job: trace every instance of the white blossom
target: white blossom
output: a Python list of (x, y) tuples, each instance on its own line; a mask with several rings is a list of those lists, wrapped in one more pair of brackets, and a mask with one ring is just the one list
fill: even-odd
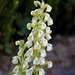
[(45, 75), (45, 73), (44, 69), (41, 69), (40, 67), (39, 71), (39, 75)]
[(40, 61), (40, 65), (44, 65), (45, 63), (45, 58), (42, 58), (41, 56)]
[(30, 56), (26, 58), (25, 61), (27, 62), (31, 62), (32, 60), (32, 58)]
[(48, 61), (48, 68), (52, 68), (53, 65), (51, 61)]
[(24, 70), (27, 66), (27, 69), (29, 67), (28, 62), (24, 62), (23, 67)]
[(12, 62), (13, 64), (17, 64), (18, 62), (18, 56), (14, 56)]
[(38, 34), (38, 38), (39, 38), (43, 35), (43, 31), (41, 30), (39, 30)]
[(33, 41), (34, 39), (34, 37), (32, 31), (29, 35), (28, 40), (29, 42), (30, 40)]
[(31, 71), (28, 69), (26, 69), (26, 75), (32, 75), (32, 71)]
[(44, 38), (42, 38), (42, 46), (47, 46), (48, 41)]
[(53, 19), (50, 17), (48, 20), (48, 26), (53, 25)]
[(52, 9), (53, 8), (49, 5), (47, 5), (47, 7), (46, 12), (50, 12)]
[(50, 16), (47, 12), (45, 15), (44, 21), (48, 21), (48, 20)]
[(14, 73), (18, 74), (19, 70), (19, 67), (17, 66), (15, 66), (14, 70), (13, 68), (13, 73)]
[(41, 4), (39, 1), (34, 1), (34, 4), (36, 7)]
[(43, 30), (46, 28), (46, 25), (43, 21), (39, 27)]
[(27, 26), (28, 29), (31, 30), (31, 23), (28, 23)]
[(26, 44), (27, 47), (31, 47), (32, 45), (32, 41), (30, 40), (31, 41), (27, 41)]
[(46, 34), (46, 39), (49, 40), (53, 37), (50, 36), (50, 34)]
[(34, 46), (34, 49), (40, 49), (41, 47), (39, 43), (40, 42), (36, 42)]
[(28, 56), (31, 56), (33, 55), (33, 48), (30, 48), (26, 53), (28, 58)]
[(18, 41), (15, 42), (16, 45), (19, 45), (20, 43), (19, 39)]
[(46, 57), (46, 55), (47, 55), (45, 50), (41, 50), (41, 57)]
[(46, 27), (46, 34), (51, 34), (52, 32), (50, 29), (50, 27)]
[(51, 51), (53, 48), (52, 49), (52, 44), (48, 44), (47, 47), (47, 51)]
[(33, 64), (39, 65), (40, 63), (39, 59), (37, 57), (33, 60)]

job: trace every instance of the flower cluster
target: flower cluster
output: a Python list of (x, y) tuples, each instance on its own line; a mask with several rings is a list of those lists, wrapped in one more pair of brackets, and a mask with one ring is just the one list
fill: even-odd
[[(52, 8), (50, 5), (44, 3), (44, 1), (42, 0), (42, 3), (38, 1), (34, 1), (34, 5), (37, 7), (39, 6), (41, 7), (33, 11), (31, 11), (31, 15), (33, 16), (31, 22), (32, 23), (28, 23), (27, 26), (28, 29), (32, 31), (31, 32), (28, 37), (27, 40), (26, 44), (25, 42), (24, 44), (24, 40), (16, 41), (15, 44), (18, 45), (19, 45), (19, 51), (17, 55), (18, 56), (14, 56), (12, 62), (13, 64), (17, 64), (19, 65), (15, 66), (15, 68), (13, 70), (14, 75), (45, 75), (44, 67), (47, 65), (49, 69), (50, 68), (52, 67), (52, 63), (51, 61), (47, 61), (45, 58), (47, 55), (47, 51), (51, 51), (52, 49), (52, 44), (48, 43), (48, 39), (49, 40), (52, 38), (50, 34), (52, 33), (52, 32), (49, 26), (51, 26), (53, 24), (53, 20), (52, 19), (48, 13), (49, 12), (51, 12)], [(27, 47), (28, 49), (25, 54), (24, 52)], [(31, 65), (28, 64), (31, 62)], [(17, 63), (21, 63), (19, 64)]]

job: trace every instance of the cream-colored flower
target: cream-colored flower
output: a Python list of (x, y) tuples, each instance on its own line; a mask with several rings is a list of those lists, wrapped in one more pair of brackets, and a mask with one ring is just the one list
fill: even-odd
[(50, 29), (50, 27), (46, 27), (46, 34), (51, 34), (52, 32)]
[(30, 41), (32, 40), (28, 41), (27, 40), (26, 45), (28, 48), (32, 46), (32, 41)]
[(47, 47), (47, 51), (52, 51), (53, 47), (52, 49), (52, 44), (50, 44), (48, 43)]
[(46, 25), (43, 21), (39, 27), (43, 30), (46, 28)]
[(20, 44), (20, 41), (19, 40), (15, 42), (16, 46)]
[(37, 8), (38, 4), (40, 7), (41, 3), (38, 1), (34, 1), (34, 4)]
[(28, 62), (24, 62), (23, 67), (23, 71), (24, 69), (29, 67)]
[(33, 64), (39, 65), (40, 63), (39, 59), (37, 57), (33, 60)]
[(19, 70), (19, 67), (17, 66), (15, 66), (14, 70), (13, 68), (13, 73), (14, 73), (18, 74)]
[(13, 64), (17, 64), (18, 62), (18, 56), (14, 56), (12, 62)]
[(45, 63), (45, 58), (42, 58), (41, 56), (40, 61), (40, 65), (44, 65)]
[(31, 71), (28, 69), (26, 69), (26, 75), (32, 75), (32, 71)]
[(48, 26), (53, 25), (53, 19), (50, 17), (48, 20)]
[(31, 62), (32, 60), (32, 58), (30, 56), (26, 58), (25, 61), (27, 62)]
[(32, 31), (29, 35), (28, 40), (29, 42), (30, 40), (33, 41), (34, 39), (34, 37)]
[(45, 75), (45, 73), (44, 69), (41, 69), (40, 67), (39, 71), (39, 75)]
[(52, 9), (53, 8), (49, 5), (47, 5), (47, 7), (46, 12), (50, 12)]
[(33, 48), (30, 48), (26, 53), (28, 58), (28, 56), (31, 56), (33, 55)]
[(45, 50), (41, 50), (41, 57), (46, 57), (46, 55), (47, 55)]
[(27, 29), (31, 30), (31, 23), (28, 23), (27, 25)]
[(42, 38), (42, 46), (47, 46), (48, 41), (44, 38)]
[(43, 31), (41, 30), (39, 30), (37, 38), (38, 37), (39, 38), (43, 35)]
[(41, 47), (39, 43), (40, 42), (36, 42), (34, 46), (34, 49), (40, 49)]
[(50, 34), (46, 34), (46, 39), (49, 40), (53, 37), (50, 36)]
[(50, 16), (47, 12), (45, 15), (44, 21), (48, 21), (50, 17)]
[(48, 68), (52, 68), (53, 64), (51, 61), (48, 61)]

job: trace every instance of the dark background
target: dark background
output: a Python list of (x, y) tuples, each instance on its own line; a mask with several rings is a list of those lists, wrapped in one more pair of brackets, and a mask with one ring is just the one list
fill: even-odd
[[(54, 48), (52, 52), (48, 53), (48, 57), (47, 57), (48, 59), (53, 61), (54, 65), (54, 67), (53, 68), (48, 70), (48, 69), (46, 70), (48, 74), (46, 75), (73, 75), (75, 74), (74, 70), (75, 72), (75, 64), (74, 66), (75, 60), (75, 29), (75, 0), (44, 0), (46, 4), (47, 3), (50, 4), (52, 7), (52, 12), (51, 10), (50, 14), (54, 21), (54, 25), (51, 28), (53, 32), (52, 35), (53, 39), (50, 41), (48, 41), (52, 43)], [(30, 15), (30, 11), (34, 10), (37, 8), (33, 5), (33, 1), (35, 0), (0, 0), (0, 60), (3, 60), (1, 61), (0, 62), (0, 75), (3, 75), (8, 72), (12, 70), (13, 66), (11, 63), (11, 58), (12, 56), (18, 54), (16, 53), (18, 50), (14, 44), (14, 43), (16, 40), (25, 39), (25, 42), (28, 35), (29, 35), (30, 31), (27, 30), (26, 25), (28, 22), (32, 22), (31, 21), (32, 16)], [(10, 73), (6, 74), (9, 75), (13, 75)], [(7, 61), (6, 63), (4, 62)]]

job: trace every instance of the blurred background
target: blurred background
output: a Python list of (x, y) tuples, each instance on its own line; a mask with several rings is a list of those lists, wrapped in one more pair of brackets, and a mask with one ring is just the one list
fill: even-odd
[[(47, 3), (50, 4), (52, 7), (53, 8), (51, 13), (50, 14), (54, 21), (54, 25), (50, 28), (53, 30), (52, 37), (54, 38), (50, 41), (53, 45), (53, 50), (54, 51), (47, 53), (48, 54), (47, 59), (53, 61), (54, 66), (53, 67), (52, 69), (47, 69), (46, 67), (45, 71), (46, 69), (46, 75), (75, 75), (75, 8), (74, 10), (75, 6), (75, 0), (44, 0), (46, 4)], [(12, 56), (16, 55), (18, 50), (18, 48), (14, 45), (16, 44), (14, 44), (16, 40), (25, 39), (25, 42), (27, 37), (31, 31), (27, 30), (26, 25), (28, 22), (32, 22), (31, 21), (32, 16), (30, 15), (30, 11), (36, 9), (34, 5), (33, 6), (33, 1), (35, 0), (0, 0), (0, 75), (12, 75), (12, 73), (11, 72), (14, 66), (11, 62), (12, 58)]]

